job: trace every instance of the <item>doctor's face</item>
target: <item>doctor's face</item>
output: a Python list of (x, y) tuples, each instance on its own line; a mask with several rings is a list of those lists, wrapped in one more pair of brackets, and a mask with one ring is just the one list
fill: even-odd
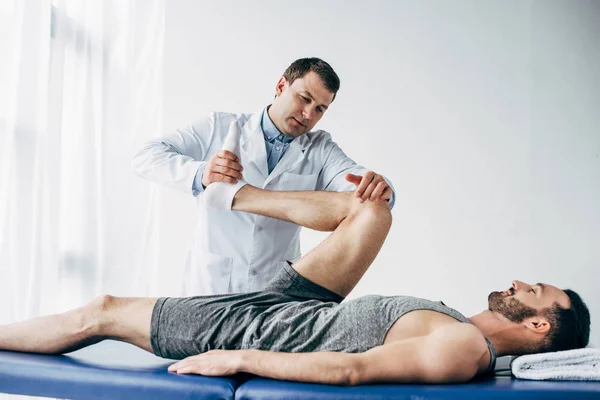
[(285, 77), (281, 77), (278, 82), (276, 88), (276, 97), (269, 109), (269, 115), (275, 125), (281, 132), (290, 137), (297, 137), (310, 131), (321, 118), (333, 100), (334, 94), (326, 88), (320, 77), (315, 73), (310, 71), (301, 78), (297, 79), (290, 85)]

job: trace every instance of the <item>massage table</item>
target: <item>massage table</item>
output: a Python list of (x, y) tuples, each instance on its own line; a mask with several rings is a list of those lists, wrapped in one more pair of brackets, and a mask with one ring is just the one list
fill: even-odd
[(0, 351), (0, 393), (7, 393), (70, 399), (218, 399), (255, 400), (268, 399), (329, 400), (362, 399), (366, 400), (385, 399), (457, 399), (462, 398), (497, 399), (600, 399), (600, 382), (529, 381), (516, 379), (507, 374), (473, 381), (465, 384), (447, 385), (370, 385), (347, 387), (280, 381), (241, 375), (229, 378), (177, 375), (166, 371), (170, 361), (160, 358), (128, 344), (111, 341), (105, 341), (65, 356), (54, 356)]
[(63, 356), (56, 356), (0, 351), (0, 393), (6, 393), (69, 399), (191, 399), (233, 399), (235, 391), (240, 383), (241, 379), (206, 377), (195, 375), (178, 375), (168, 372), (167, 367), (173, 362), (158, 357), (129, 344), (113, 341), (106, 341)]

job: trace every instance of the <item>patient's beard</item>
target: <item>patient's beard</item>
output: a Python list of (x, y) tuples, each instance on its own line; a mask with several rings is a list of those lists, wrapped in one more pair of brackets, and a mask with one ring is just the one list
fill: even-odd
[(502, 296), (501, 292), (492, 292), (488, 297), (489, 310), (501, 314), (511, 321), (517, 323), (521, 322), (528, 317), (532, 317), (538, 315), (537, 310), (524, 304), (515, 298), (511, 297)]

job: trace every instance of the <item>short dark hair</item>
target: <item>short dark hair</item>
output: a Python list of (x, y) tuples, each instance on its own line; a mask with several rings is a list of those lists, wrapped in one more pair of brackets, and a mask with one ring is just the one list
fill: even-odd
[(544, 352), (568, 350), (587, 347), (590, 333), (590, 315), (588, 307), (578, 294), (574, 290), (567, 289), (563, 291), (569, 296), (571, 304), (570, 308), (564, 308), (555, 303), (553, 306), (542, 311), (541, 314), (548, 319), (552, 327), (545, 339), (538, 350)]
[(309, 72), (315, 72), (321, 79), (327, 89), (333, 93), (333, 98), (334, 100), (340, 86), (340, 81), (338, 76), (330, 65), (326, 62), (318, 58), (313, 57), (311, 58), (303, 58), (295, 61), (284, 71), (283, 75), (290, 85), (297, 79), (301, 78)]

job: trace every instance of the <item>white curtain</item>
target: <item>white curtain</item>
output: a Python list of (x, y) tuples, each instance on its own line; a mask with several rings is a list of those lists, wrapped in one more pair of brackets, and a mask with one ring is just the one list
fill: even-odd
[(159, 289), (156, 260), (159, 243), (156, 194), (153, 186), (134, 176), (130, 169), (130, 158), (140, 143), (159, 134), (161, 119), (162, 68), (165, 0), (0, 0), (0, 325), (78, 306), (102, 293), (122, 295), (157, 295)]

